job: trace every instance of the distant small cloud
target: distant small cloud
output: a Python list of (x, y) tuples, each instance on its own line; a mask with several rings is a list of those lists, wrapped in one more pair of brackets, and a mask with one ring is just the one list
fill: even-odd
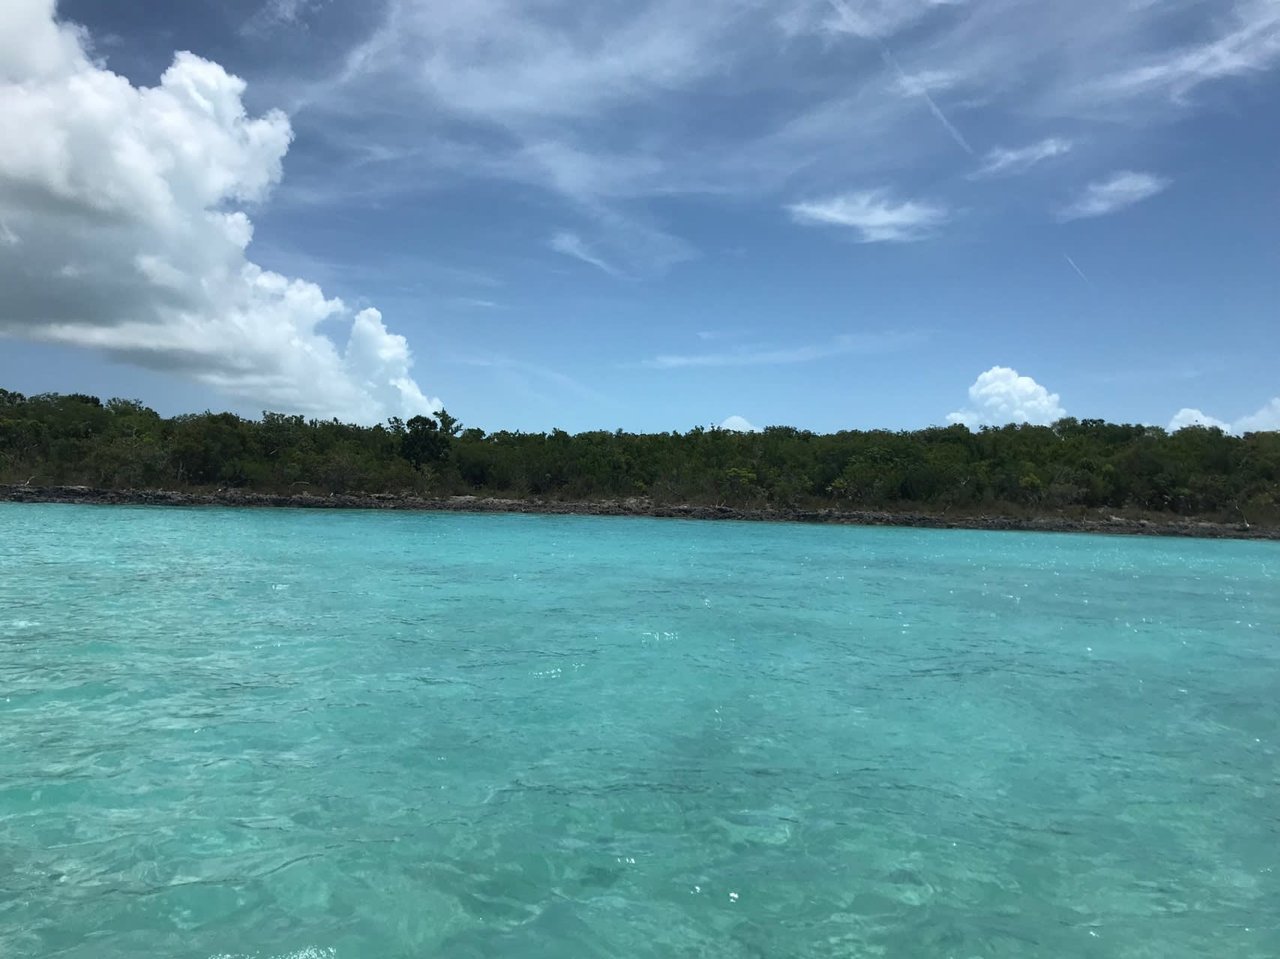
[(500, 305), (495, 301), (481, 298), (467, 297), (454, 297), (451, 302), (460, 307), (479, 309), (496, 309)]
[(925, 338), (918, 332), (891, 332), (887, 333), (841, 335), (826, 343), (774, 348), (739, 349), (719, 352), (688, 354), (664, 354), (642, 362), (648, 368), (661, 369), (787, 365), (810, 362), (842, 355), (865, 355), (895, 352), (918, 344)]
[(946, 90), (956, 85), (959, 81), (959, 76), (949, 71), (925, 70), (909, 74), (899, 72), (893, 84), (893, 89), (902, 96), (918, 96)]
[(744, 331), (739, 329), (725, 328), (720, 329), (704, 330), (695, 332), (695, 336), (702, 342), (719, 342), (739, 339), (744, 335)]
[(1280, 397), (1275, 397), (1253, 414), (1244, 416), (1230, 423), (1209, 415), (1196, 408), (1182, 408), (1170, 421), (1168, 428), (1171, 433), (1184, 428), (1197, 426), (1218, 428), (1226, 432), (1239, 435), (1247, 433), (1280, 431)]
[(1050, 392), (1031, 377), (1021, 375), (1013, 368), (995, 366), (980, 374), (968, 391), (969, 407), (950, 413), (947, 419), (949, 423), (966, 425), (971, 428), (1019, 423), (1048, 425), (1067, 415), (1058, 394)]
[(725, 419), (720, 425), (721, 430), (736, 432), (748, 433), (759, 432), (758, 428), (743, 417), (736, 415), (732, 415)]
[(946, 207), (927, 202), (910, 200), (896, 201), (887, 190), (879, 189), (848, 193), (821, 200), (792, 204), (787, 208), (796, 222), (801, 224), (849, 227), (860, 233), (860, 242), (909, 242), (923, 239), (949, 219)]
[(554, 234), (549, 241), (551, 249), (564, 255), (572, 257), (595, 267), (615, 278), (621, 278), (625, 275), (621, 271), (598, 255), (581, 237), (574, 233), (566, 231), (561, 231)]
[(1072, 149), (1071, 141), (1059, 138), (1049, 138), (1018, 148), (995, 147), (987, 153), (981, 166), (970, 175), (970, 179), (999, 177), (1019, 174), (1046, 160), (1064, 155)]
[(1159, 194), (1171, 185), (1171, 179), (1145, 172), (1119, 171), (1107, 178), (1089, 184), (1078, 199), (1059, 212), (1059, 219), (1066, 220), (1098, 217), (1113, 213)]

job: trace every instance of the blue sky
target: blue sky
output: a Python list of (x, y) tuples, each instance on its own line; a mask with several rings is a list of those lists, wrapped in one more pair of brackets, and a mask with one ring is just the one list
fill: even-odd
[(375, 0), (135, 0), (11, 0), (0, 16), (0, 256), (0, 385), (28, 392), (77, 390), (137, 397), (163, 411), (275, 409), (369, 421), (446, 406), (466, 423), (490, 429), (681, 429), (726, 421), (827, 430), (1094, 417), (1167, 426), (1209, 421), (1233, 430), (1280, 429), (1280, 190), (1275, 179), (1280, 142), (1280, 1), (1018, 0), (634, 0), (615, 2)]

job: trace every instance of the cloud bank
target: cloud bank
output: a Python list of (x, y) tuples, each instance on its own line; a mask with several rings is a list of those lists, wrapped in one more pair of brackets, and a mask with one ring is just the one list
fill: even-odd
[(254, 230), (245, 208), (265, 199), (282, 177), (282, 162), (293, 135), (284, 113), (248, 116), (242, 101), (245, 84), (218, 65), (189, 53), (178, 53), (155, 87), (137, 87), (91, 60), (83, 31), (55, 20), (54, 0), (9, 0), (0, 7), (0, 265), (0, 334), (96, 349), (123, 361), (188, 377), (215, 387), (231, 397), (274, 409), (367, 422), (439, 409), (439, 401), (426, 396), (411, 375), (412, 356), (405, 338), (388, 331), (376, 309), (354, 312), (312, 283), (263, 270), (246, 256)]
[(1015, 370), (1007, 367), (995, 366), (980, 374), (968, 391), (969, 406), (950, 414), (947, 418), (949, 423), (962, 424), (971, 428), (1027, 423), (1035, 425), (1048, 425), (1067, 415), (1058, 395), (1050, 392), (1031, 377), (1021, 375)]
[(1170, 433), (1191, 426), (1215, 427), (1229, 433), (1242, 434), (1253, 432), (1280, 431), (1280, 397), (1275, 397), (1253, 414), (1244, 416), (1232, 422), (1227, 422), (1207, 414), (1196, 408), (1182, 408), (1171, 420), (1168, 427)]

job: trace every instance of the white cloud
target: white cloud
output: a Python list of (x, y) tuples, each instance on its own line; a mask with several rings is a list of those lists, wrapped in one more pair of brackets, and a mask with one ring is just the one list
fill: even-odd
[[(1155, 81), (1115, 83), (1124, 95), (1100, 95), (1098, 78), (1156, 66), (1207, 79), (1238, 76), (1275, 62), (1268, 53), (1276, 0), (1237, 0), (1231, 5), (1191, 0), (1080, 0), (1066, 7), (1037, 0), (639, 0), (591, 5), (589, 17), (567, 0), (381, 0), (373, 33), (357, 39), (341, 67), (326, 78), (294, 81), (295, 101), (307, 104), (308, 135), (323, 136), (331, 150), (320, 185), (292, 176), (298, 194), (323, 203), (493, 178), (551, 194), (590, 238), (596, 257), (636, 279), (655, 275), (694, 255), (688, 244), (667, 231), (643, 203), (691, 193), (769, 203), (826, 196), (846, 183), (890, 183), (888, 178), (923, 172), (936, 183), (940, 156), (952, 146), (930, 126), (939, 125), (960, 148), (983, 156), (975, 177), (1012, 175), (1061, 155), (1064, 138), (1035, 141), (1050, 116), (1080, 142), (1107, 154), (1141, 150), (1147, 131), (1188, 106)], [(999, 129), (1013, 148), (970, 143), (964, 134)], [(370, 177), (368, 157), (391, 157)], [(946, 102), (942, 92), (964, 91), (961, 102)], [(1203, 38), (1201, 46), (1181, 46), (1188, 36)], [(706, 123), (709, 110), (731, 122)], [(965, 115), (981, 110), (971, 129)]]
[(1195, 426), (1210, 427), (1215, 427), (1227, 432), (1231, 432), (1231, 425), (1223, 421), (1210, 416), (1195, 408), (1183, 408), (1176, 413), (1169, 423), (1168, 430), (1172, 433), (1184, 428)]
[(953, 73), (937, 70), (924, 70), (909, 74), (897, 69), (893, 87), (902, 96), (917, 96), (939, 92), (949, 89), (957, 84), (959, 78)]
[(582, 117), (630, 99), (679, 87), (716, 71), (719, 59), (709, 53), (712, 39), (729, 29), (737, 18), (734, 2), (713, 0), (695, 5), (669, 0), (618, 7), (621, 17), (604, 10), (599, 16), (556, 18), (564, 10), (554, 4), (527, 4), (512, 0), (471, 0), (464, 4), (444, 4), (429, 0), (390, 0), (383, 26), (348, 57), (346, 76), (385, 74), (409, 67), (415, 84), (444, 109), (516, 128), (549, 116)]
[(1255, 413), (1242, 418), (1235, 423), (1235, 430), (1239, 433), (1280, 431), (1280, 397), (1275, 397)]
[[(1215, 78), (1239, 75), (1274, 63), (1275, 0), (1238, 0), (1227, 14), (1194, 0), (1080, 0), (1069, 7), (1046, 7), (1042, 0), (751, 0), (653, 0), (593, 5), (589, 17), (567, 2), (384, 0), (382, 25), (350, 52), (341, 71), (324, 82), (305, 84), (301, 100), (350, 122), (332, 123), (353, 154), (368, 154), (371, 113), (389, 118), (375, 130), (392, 154), (413, 156), (395, 175), (420, 184), (424, 167), (444, 168), (456, 176), (502, 176), (560, 193), (574, 202), (699, 192), (759, 196), (762, 191), (828, 188), (835, 175), (880, 176), (932, 159), (942, 146), (911, 97), (959, 87), (1006, 129), (1024, 127), (1029, 116), (1105, 122), (1096, 140), (1129, 140), (1177, 107), (1154, 80), (1113, 82), (1130, 93), (1100, 97), (1097, 80), (1116, 70)], [(699, 96), (704, 90), (735, 117), (733, 124), (705, 124), (697, 116), (712, 107)], [(935, 101), (929, 108), (964, 149), (968, 143)], [(1015, 155), (1003, 162), (994, 150), (998, 173), (1032, 161)], [(1194, 31), (1209, 40), (1186, 48), (1170, 41)], [(351, 176), (351, 183), (367, 186), (368, 176)], [(414, 115), (431, 122), (406, 123)]]
[(721, 423), (719, 429), (734, 432), (748, 433), (759, 432), (758, 428), (742, 417), (737, 415), (732, 415), (727, 418)]
[(923, 18), (935, 8), (952, 5), (957, 0), (865, 0), (855, 3), (844, 0), (821, 0), (803, 5), (814, 8), (822, 30), (831, 34), (848, 34), (867, 39), (881, 39)]
[(1051, 393), (1031, 377), (1019, 375), (1017, 371), (1007, 367), (995, 366), (979, 375), (968, 391), (969, 407), (949, 414), (947, 418), (949, 423), (966, 425), (970, 428), (1018, 423), (1048, 425), (1066, 416), (1066, 411), (1061, 405), (1059, 395)]
[(886, 189), (847, 193), (823, 200), (795, 203), (787, 208), (796, 222), (808, 225), (829, 225), (849, 227), (859, 231), (861, 242), (905, 242), (923, 239), (949, 219), (946, 208), (933, 203), (911, 200), (895, 201)]
[[(180, 52), (156, 87), (140, 88), (92, 62), (79, 29), (55, 22), (53, 0), (11, 0), (0, 7), (0, 193), (0, 221), (22, 241), (0, 260), (0, 333), (97, 349), (128, 362), (187, 375), (240, 400), (278, 409), (368, 421), (438, 409), (411, 378), (412, 359), (405, 338), (388, 332), (375, 309), (355, 314), (312, 283), (263, 270), (245, 256), (254, 228), (241, 206), (263, 200), (281, 177), (281, 163), (292, 137), (289, 120), (279, 111), (250, 118), (241, 101), (246, 85), (214, 63)], [(344, 343), (336, 342), (318, 328), (334, 322), (349, 326)]]
[(900, 92), (917, 96), (923, 100), (934, 117), (952, 139), (963, 151), (972, 156), (976, 152), (960, 130), (941, 108), (931, 94), (931, 88), (942, 89), (959, 81), (956, 76), (945, 71), (927, 71), (911, 75), (906, 74), (896, 58), (886, 45), (881, 44), (882, 59), (898, 76), (897, 86)]
[(291, 26), (301, 23), (310, 9), (324, 0), (267, 0), (245, 23), (242, 29), (243, 34), (258, 34), (268, 32), (272, 27)]
[(920, 343), (924, 337), (917, 333), (882, 333), (878, 334), (853, 334), (841, 335), (826, 343), (777, 348), (747, 348), (723, 352), (688, 354), (666, 354), (644, 361), (642, 365), (654, 369), (666, 369), (786, 365), (810, 362), (842, 355), (869, 355), (889, 353), (907, 349)]
[(1073, 146), (1070, 141), (1056, 137), (1042, 140), (1023, 147), (1010, 149), (998, 147), (991, 149), (986, 155), (981, 166), (972, 174), (972, 178), (994, 177), (1021, 174), (1042, 161), (1067, 154)]
[(550, 247), (555, 251), (574, 258), (593, 266), (614, 277), (623, 277), (621, 271), (595, 253), (593, 249), (578, 235), (567, 231), (561, 231), (553, 235), (549, 242)]
[(1230, 423), (1208, 415), (1197, 409), (1185, 408), (1179, 411), (1171, 420), (1168, 429), (1172, 432), (1190, 426), (1205, 426), (1216, 427), (1226, 432), (1238, 435), (1253, 432), (1263, 432), (1280, 431), (1280, 397), (1275, 397), (1256, 412), (1242, 417)]
[(1234, 4), (1228, 16), (1221, 21), (1228, 26), (1226, 32), (1204, 43), (1167, 50), (1145, 57), (1142, 64), (1109, 74), (1089, 87), (1095, 94), (1113, 97), (1132, 97), (1153, 93), (1166, 94), (1176, 99), (1184, 96), (1203, 83), (1263, 71), (1280, 61), (1280, 5), (1273, 0), (1245, 0)]
[(1166, 189), (1173, 182), (1166, 178), (1145, 172), (1119, 171), (1104, 179), (1090, 183), (1075, 201), (1060, 211), (1059, 215), (1062, 220), (1070, 220), (1103, 216), (1121, 210), (1158, 194)]

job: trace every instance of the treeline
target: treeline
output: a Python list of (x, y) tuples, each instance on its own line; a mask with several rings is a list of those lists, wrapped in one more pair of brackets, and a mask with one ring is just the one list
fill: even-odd
[(0, 389), (0, 483), (192, 490), (230, 488), (277, 493), (405, 493), (575, 500), (646, 498), (661, 504), (909, 509), (958, 512), (1123, 510), (1258, 523), (1280, 522), (1280, 433), (1256, 433), (1238, 437), (1195, 426), (1171, 434), (1160, 428), (1067, 418), (1050, 427), (1022, 425), (972, 431), (960, 425), (909, 432), (849, 431), (823, 435), (780, 425), (752, 434), (698, 428), (686, 433), (492, 433), (464, 428), (447, 413), (367, 427), (269, 412), (256, 421), (221, 412), (166, 418), (136, 401), (53, 394), (30, 396)]

